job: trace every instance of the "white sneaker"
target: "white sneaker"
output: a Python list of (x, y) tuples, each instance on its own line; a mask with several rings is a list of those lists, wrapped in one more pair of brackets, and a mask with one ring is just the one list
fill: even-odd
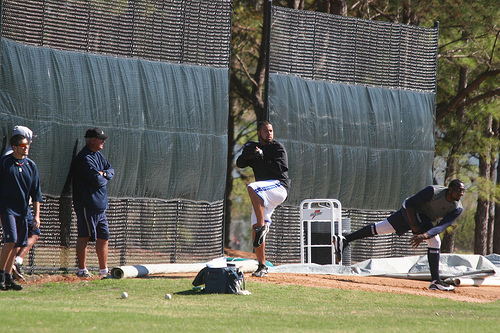
[(86, 278), (92, 277), (91, 273), (86, 269), (82, 270), (84, 271), (79, 271), (75, 274), (79, 277)]
[(22, 280), (26, 283), (26, 279), (22, 270), (22, 264), (15, 262), (12, 269), (12, 274), (14, 278), (18, 280)]

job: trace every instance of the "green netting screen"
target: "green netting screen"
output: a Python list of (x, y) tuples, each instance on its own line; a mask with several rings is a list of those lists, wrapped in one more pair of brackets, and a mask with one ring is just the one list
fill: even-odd
[(270, 120), (275, 124), (277, 136), (285, 145), (289, 153), (290, 171), (292, 185), (288, 204), (297, 204), (304, 199), (317, 198), (335, 198), (340, 200), (344, 207), (364, 209), (397, 209), (403, 199), (431, 183), (434, 152), (435, 94), (438, 29), (363, 20), (314, 12), (272, 7), (272, 18), (269, 91)]
[[(435, 97), (438, 29), (380, 22), (273, 6), (270, 50), (269, 99), (269, 117), (275, 128), (277, 139), (285, 144), (289, 157), (289, 172), (292, 182), (288, 200), (275, 213), (269, 239), (269, 258), (286, 262), (300, 262), (300, 220), (296, 214), (299, 203), (305, 199), (326, 198), (339, 199), (343, 207), (343, 216), (350, 219), (350, 229), (354, 231), (369, 223), (378, 222), (400, 207), (402, 200), (432, 182), (432, 167), (434, 156)], [(353, 244), (344, 263), (372, 258), (424, 254), (425, 246), (414, 250), (407, 245), (408, 237), (386, 236), (371, 238)]]
[(210, 259), (222, 253), (223, 203), (226, 172), (230, 42), (231, 32), (231, 0), (197, 1), (193, 0), (153, 1), (148, 0), (128, 1), (24, 1), (4, 0), (2, 4), (1, 71), (0, 76), (0, 129), (2, 136), (8, 136), (16, 124), (30, 127), (35, 134), (30, 156), (38, 165), (46, 202), (42, 207), (42, 236), (32, 255), (32, 268), (65, 269), (74, 267), (75, 216), (71, 209), (70, 190), (65, 186), (74, 148), (78, 152), (84, 145), (83, 135), (88, 128), (95, 126), (102, 128), (109, 137), (103, 152), (115, 169), (117, 175), (108, 185), (108, 193), (111, 197), (109, 215), (111, 236), (109, 265), (201, 259)]

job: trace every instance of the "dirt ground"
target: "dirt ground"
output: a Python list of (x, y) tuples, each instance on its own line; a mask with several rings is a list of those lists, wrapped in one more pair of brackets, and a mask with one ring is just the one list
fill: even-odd
[[(376, 292), (385, 292), (443, 298), (466, 302), (483, 303), (496, 301), (500, 299), (500, 287), (478, 286), (461, 286), (456, 288), (455, 292), (448, 292), (428, 290), (429, 282), (425, 281), (410, 280), (371, 276), (367, 277), (355, 276), (337, 276), (331, 275), (309, 274), (270, 273), (268, 277), (262, 278), (252, 277), (250, 273), (245, 275), (246, 281), (252, 281), (282, 285), (299, 285), (315, 287), (357, 290)], [(51, 282), (75, 283), (83, 281), (74, 275), (34, 275), (28, 277), (28, 281), (23, 283), (26, 286)], [(255, 259), (255, 255), (251, 253), (242, 252), (231, 250), (226, 250), (226, 256), (240, 258)], [(181, 273), (177, 274), (165, 274), (164, 277), (183, 277), (195, 279), (196, 273)]]
[[(365, 277), (359, 276), (342, 276), (309, 274), (270, 273), (268, 277), (264, 278), (258, 278), (245, 275), (246, 281), (260, 281), (282, 285), (288, 284), (328, 288), (359, 290), (378, 292), (386, 292), (434, 297), (451, 299), (466, 302), (492, 302), (500, 299), (500, 287), (478, 286), (461, 286), (456, 288), (455, 292), (446, 292), (431, 290), (428, 289), (429, 285), (429, 281), (423, 281), (391, 278), (372, 276)], [(255, 254), (230, 250), (226, 250), (226, 256), (231, 257), (238, 257), (252, 259), (256, 259)]]

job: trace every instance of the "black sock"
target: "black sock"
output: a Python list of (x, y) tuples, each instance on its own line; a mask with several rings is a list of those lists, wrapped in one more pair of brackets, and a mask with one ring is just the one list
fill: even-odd
[(431, 275), (431, 279), (432, 281), (441, 279), (440, 278), (439, 271), (440, 249), (436, 248), (428, 248), (428, 255), (427, 253), (429, 265)]
[(354, 232), (350, 234), (345, 236), (347, 242), (344, 244), (351, 242), (355, 240), (362, 239), (368, 237), (370, 237), (376, 235), (374, 224), (369, 224)]
[(5, 282), (5, 274), (4, 270), (0, 270), (0, 282)]
[(5, 273), (5, 282), (9, 282), (9, 283), (13, 281), (12, 275), (10, 274)]

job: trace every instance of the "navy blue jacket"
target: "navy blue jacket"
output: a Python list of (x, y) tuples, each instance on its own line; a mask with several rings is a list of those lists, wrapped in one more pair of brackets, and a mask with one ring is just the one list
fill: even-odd
[(0, 207), (3, 211), (18, 217), (26, 217), (30, 211), (29, 205), (30, 203), (30, 198), (35, 202), (43, 202), (38, 171), (35, 163), (27, 157), (18, 161), (13, 154), (9, 154), (0, 159)]
[[(75, 209), (84, 207), (102, 212), (108, 208), (107, 186), (107, 182), (113, 178), (115, 173), (114, 169), (101, 152), (94, 152), (85, 146), (75, 158), (73, 166), (73, 201)], [(105, 172), (105, 176), (102, 176), (99, 171)]]

